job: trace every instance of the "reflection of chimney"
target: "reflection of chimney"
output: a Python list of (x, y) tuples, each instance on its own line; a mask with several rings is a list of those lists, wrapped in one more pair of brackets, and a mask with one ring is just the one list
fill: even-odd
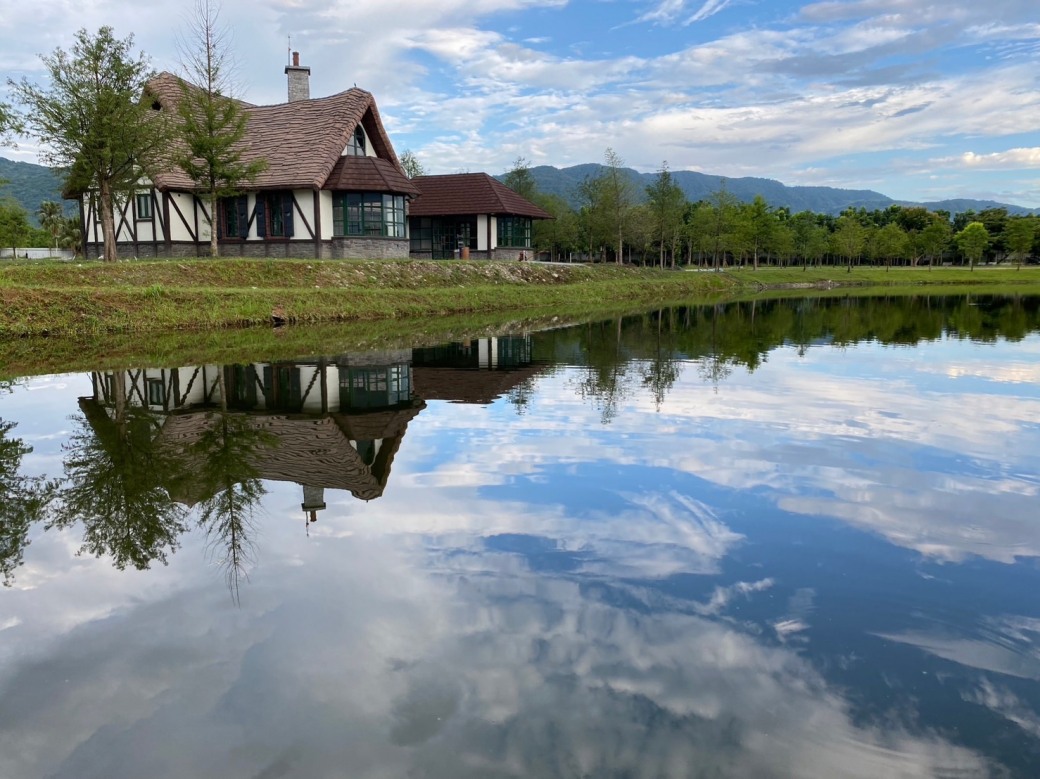
[(301, 507), (307, 514), (309, 522), (317, 522), (317, 511), (325, 509), (326, 505), (324, 501), (324, 488), (320, 487), (303, 485), (303, 491), (304, 499)]
[(292, 54), (292, 66), (285, 66), (285, 72), (288, 77), (288, 103), (309, 99), (309, 85), (310, 67), (301, 67), (299, 63), (299, 52), (294, 51)]

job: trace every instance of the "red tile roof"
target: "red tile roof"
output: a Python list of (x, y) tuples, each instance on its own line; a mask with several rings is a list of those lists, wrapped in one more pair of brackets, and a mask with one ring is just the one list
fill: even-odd
[[(365, 90), (353, 88), (328, 97), (267, 106), (255, 106), (239, 101), (246, 113), (248, 130), (241, 144), (244, 162), (265, 159), (268, 168), (247, 188), (251, 190), (332, 188), (326, 185), (341, 159), (341, 155), (359, 122), (364, 127), (372, 151), (380, 158), (381, 186), (386, 187), (391, 179), (390, 168), (400, 174), (397, 184), (408, 183), (383, 126), (373, 96)], [(182, 81), (171, 73), (161, 73), (149, 82), (147, 90), (159, 98), (163, 110), (173, 113), (182, 94)], [(191, 179), (178, 168), (173, 167), (156, 176), (155, 184), (160, 189), (191, 190), (196, 188)], [(359, 189), (345, 179), (341, 169), (338, 181), (344, 188)], [(403, 189), (389, 190), (409, 194), (415, 189), (410, 184)]]
[(488, 214), (525, 216), (537, 219), (553, 218), (547, 212), (519, 195), (486, 173), (467, 173), (416, 177), (413, 181), (423, 194), (409, 206), (409, 216), (438, 216)]

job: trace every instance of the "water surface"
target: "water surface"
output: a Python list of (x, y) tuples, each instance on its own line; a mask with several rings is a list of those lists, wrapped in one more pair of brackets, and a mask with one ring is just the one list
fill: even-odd
[(1028, 298), (895, 298), (780, 301), (663, 311), (572, 328), (378, 352), (308, 355), (278, 364), (157, 366), (22, 379), (0, 395), (0, 562), (8, 587), (0, 592), (0, 777), (722, 777), (1035, 776), (1040, 774), (1040, 301)]

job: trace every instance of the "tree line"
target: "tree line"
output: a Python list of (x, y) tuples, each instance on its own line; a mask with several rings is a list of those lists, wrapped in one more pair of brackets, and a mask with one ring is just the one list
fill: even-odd
[(539, 192), (526, 160), (520, 157), (503, 179), (505, 184), (552, 215), (554, 219), (537, 222), (533, 229), (533, 248), (553, 260), (574, 259), (670, 267), (691, 266), (717, 269), (739, 267), (841, 266), (849, 272), (857, 265), (918, 267), (950, 263), (973, 267), (980, 262), (1014, 263), (1019, 266), (1040, 258), (1040, 216), (1010, 216), (1004, 207), (953, 214), (917, 206), (892, 205), (885, 209), (848, 208), (838, 216), (771, 206), (759, 195), (750, 203), (740, 201), (722, 185), (706, 199), (691, 202), (675, 182), (665, 162), (642, 194), (623, 171), (623, 161), (613, 149), (606, 149), (603, 172), (585, 179), (574, 194), (579, 207), (573, 208), (564, 197)]

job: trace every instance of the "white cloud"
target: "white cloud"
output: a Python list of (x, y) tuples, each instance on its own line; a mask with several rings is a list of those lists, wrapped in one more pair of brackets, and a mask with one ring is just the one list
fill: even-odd
[(981, 154), (969, 151), (958, 157), (937, 159), (933, 162), (945, 165), (959, 165), (967, 168), (986, 169), (990, 170), (1007, 169), (1040, 168), (1040, 147), (1031, 147), (1027, 148), (1014, 148), (1006, 151)]

